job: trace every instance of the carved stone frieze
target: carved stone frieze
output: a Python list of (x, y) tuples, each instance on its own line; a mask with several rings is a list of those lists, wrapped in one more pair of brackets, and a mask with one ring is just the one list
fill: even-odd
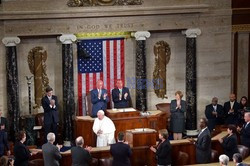
[(69, 0), (67, 4), (70, 7), (82, 7), (99, 6), (119, 6), (136, 5), (142, 5), (143, 3), (143, 1), (141, 0)]

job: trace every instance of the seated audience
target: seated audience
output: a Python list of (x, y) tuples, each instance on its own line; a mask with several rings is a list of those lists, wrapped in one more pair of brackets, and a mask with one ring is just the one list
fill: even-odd
[(241, 139), (241, 144), (249, 148), (250, 148), (250, 112), (246, 112), (244, 115), (245, 124), (244, 124), (242, 128), (238, 127), (237, 130), (240, 132), (241, 136), (240, 135)]
[(233, 161), (235, 164), (235, 166), (247, 166), (247, 164), (242, 163), (242, 155), (239, 153), (235, 153), (233, 156)]
[(98, 119), (97, 117), (94, 121), (93, 128), (92, 128), (94, 132), (97, 136), (97, 141), (96, 145), (97, 147), (108, 146), (110, 144), (116, 143), (115, 142), (114, 135), (115, 129), (116, 131), (114, 124), (112, 120), (104, 115), (104, 111), (103, 110), (99, 110), (97, 113)]
[(214, 129), (216, 125), (223, 124), (223, 115), (224, 117), (223, 106), (219, 104), (218, 103), (218, 99), (219, 98), (215, 97), (212, 99), (212, 103), (206, 106), (205, 113), (206, 117), (208, 120), (208, 127), (210, 131), (210, 132)]
[(224, 150), (224, 153), (228, 156), (230, 160), (232, 160), (233, 154), (238, 153), (238, 149), (237, 145), (238, 145), (237, 141), (237, 137), (236, 133), (237, 131), (235, 126), (233, 125), (229, 125), (227, 130), (228, 134), (224, 139), (219, 139), (219, 141), (221, 144)]
[(210, 132), (207, 126), (208, 124), (208, 122), (206, 118), (201, 118), (200, 121), (200, 128), (201, 130), (199, 134), (198, 135), (197, 141), (196, 141), (193, 139), (188, 139), (195, 144), (196, 150), (196, 161), (198, 164), (202, 164), (209, 163), (211, 160), (211, 137)]
[(157, 165), (165, 165), (163, 166), (171, 165), (171, 145), (168, 139), (167, 140), (168, 136), (168, 131), (165, 129), (161, 129), (163, 130), (159, 130), (159, 138), (160, 140), (156, 148), (155, 149), (152, 145), (150, 148), (152, 152), (153, 151), (156, 155), (157, 163)]
[(47, 140), (48, 142), (43, 145), (42, 144), (42, 149), (44, 162), (44, 166), (58, 166), (61, 164), (59, 163), (62, 157), (60, 153), (60, 150), (61, 146), (57, 145), (55, 147), (54, 143), (56, 138), (55, 139), (55, 134), (50, 132), (47, 136)]
[(229, 162), (229, 157), (227, 155), (223, 154), (219, 156), (219, 160), (220, 166), (227, 166)]
[(28, 166), (28, 162), (30, 157), (38, 152), (30, 152), (28, 148), (24, 145), (24, 143), (26, 140), (26, 135), (25, 131), (20, 131), (18, 134), (17, 138), (17, 142), (15, 143), (14, 150), (14, 154), (15, 160), (14, 165), (17, 166)]
[(10, 155), (10, 151), (7, 137), (7, 132), (5, 130), (5, 126), (4, 124), (0, 124), (0, 157), (4, 155), (5, 149), (7, 150), (7, 154), (8, 156)]
[(0, 166), (8, 166), (8, 157), (6, 156), (2, 156), (0, 159)]
[(2, 117), (2, 111), (0, 108), (0, 124), (4, 124), (6, 132), (7, 130), (8, 132), (8, 122), (6, 118), (4, 117)]
[(237, 125), (238, 121), (238, 114), (239, 104), (236, 100), (235, 94), (231, 93), (233, 94), (230, 94), (229, 99), (230, 97), (230, 101), (224, 103), (224, 112), (225, 120), (225, 124), (232, 124)]
[(245, 112), (247, 112), (248, 100), (246, 96), (243, 96), (241, 99), (239, 105), (240, 103), (240, 106), (238, 112), (238, 125), (241, 126), (245, 123), (244, 116)]
[(107, 107), (107, 103), (109, 102), (109, 98), (107, 94), (107, 90), (103, 88), (103, 82), (102, 80), (98, 80), (97, 84), (97, 88), (92, 90), (91, 93), (91, 101), (93, 105), (92, 108), (92, 117), (97, 117), (97, 112), (100, 110), (106, 111)]
[(130, 156), (131, 158), (132, 153), (131, 149), (127, 142), (124, 142), (124, 134), (123, 132), (119, 132), (118, 135), (118, 142), (116, 144), (112, 144), (110, 148), (110, 152), (113, 157), (113, 161), (112, 165), (115, 166), (129, 166), (131, 165), (130, 160)]
[(117, 80), (116, 85), (117, 87), (116, 88), (112, 90), (112, 99), (114, 103), (114, 108), (128, 108), (130, 103), (130, 95), (129, 90), (128, 88), (123, 86), (123, 84), (122, 80)]
[(92, 148), (87, 146), (88, 147), (84, 148), (83, 149), (84, 141), (83, 137), (79, 136), (81, 137), (77, 137), (75, 141), (76, 145), (76, 146), (71, 148), (72, 164), (72, 166), (88, 166), (88, 165), (92, 158), (90, 154), (90, 152)]

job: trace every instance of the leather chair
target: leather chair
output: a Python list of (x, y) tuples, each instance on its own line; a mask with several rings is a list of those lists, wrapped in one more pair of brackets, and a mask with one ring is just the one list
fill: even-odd
[(86, 110), (87, 115), (91, 116), (92, 114), (92, 106), (91, 97), (91, 93), (89, 92), (86, 96), (85, 101), (86, 99), (86, 104), (87, 112)]
[(189, 157), (189, 155), (185, 152), (179, 151), (177, 160), (176, 160), (174, 165), (179, 165), (180, 166), (184, 165), (188, 165)]
[(236, 145), (238, 146), (238, 150), (239, 152), (242, 156), (242, 158), (243, 160), (248, 157), (249, 153), (249, 151), (248, 147), (247, 147), (243, 145)]
[(29, 166), (44, 166), (44, 160), (42, 159), (36, 159), (29, 161)]
[(170, 126), (170, 114), (171, 116), (170, 107), (170, 103), (160, 103), (156, 104), (157, 111), (158, 110), (168, 113), (167, 114), (167, 130)]
[(211, 162), (218, 162), (219, 161), (218, 157), (219, 159), (219, 155), (218, 151), (212, 149), (211, 152)]
[(99, 159), (99, 166), (112, 166), (113, 158), (111, 157), (109, 158), (105, 158)]

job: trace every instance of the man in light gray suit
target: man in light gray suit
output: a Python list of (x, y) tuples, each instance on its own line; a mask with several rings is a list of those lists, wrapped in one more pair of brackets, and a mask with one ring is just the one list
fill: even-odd
[(47, 138), (47, 140), (48, 142), (42, 146), (43, 157), (44, 161), (44, 166), (58, 166), (60, 165), (59, 161), (60, 161), (62, 157), (60, 153), (60, 148), (62, 148), (58, 145), (56, 146), (52, 144), (55, 142), (55, 134), (53, 133), (48, 133)]
[(195, 145), (196, 149), (196, 163), (200, 164), (209, 163), (211, 160), (211, 137), (210, 132), (207, 126), (208, 126), (208, 120), (205, 118), (201, 118), (200, 121), (200, 129), (201, 129), (197, 139), (197, 141), (191, 140)]

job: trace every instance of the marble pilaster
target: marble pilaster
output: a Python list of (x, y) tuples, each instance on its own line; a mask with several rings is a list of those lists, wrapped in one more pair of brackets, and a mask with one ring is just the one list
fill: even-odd
[(64, 132), (65, 140), (68, 141), (72, 141), (73, 139), (73, 122), (72, 117), (74, 113), (75, 107), (74, 95), (74, 91), (73, 62), (73, 47), (72, 43), (76, 40), (76, 36), (71, 34), (67, 34), (60, 36), (59, 39), (62, 43), (62, 53), (63, 79), (63, 102)]

